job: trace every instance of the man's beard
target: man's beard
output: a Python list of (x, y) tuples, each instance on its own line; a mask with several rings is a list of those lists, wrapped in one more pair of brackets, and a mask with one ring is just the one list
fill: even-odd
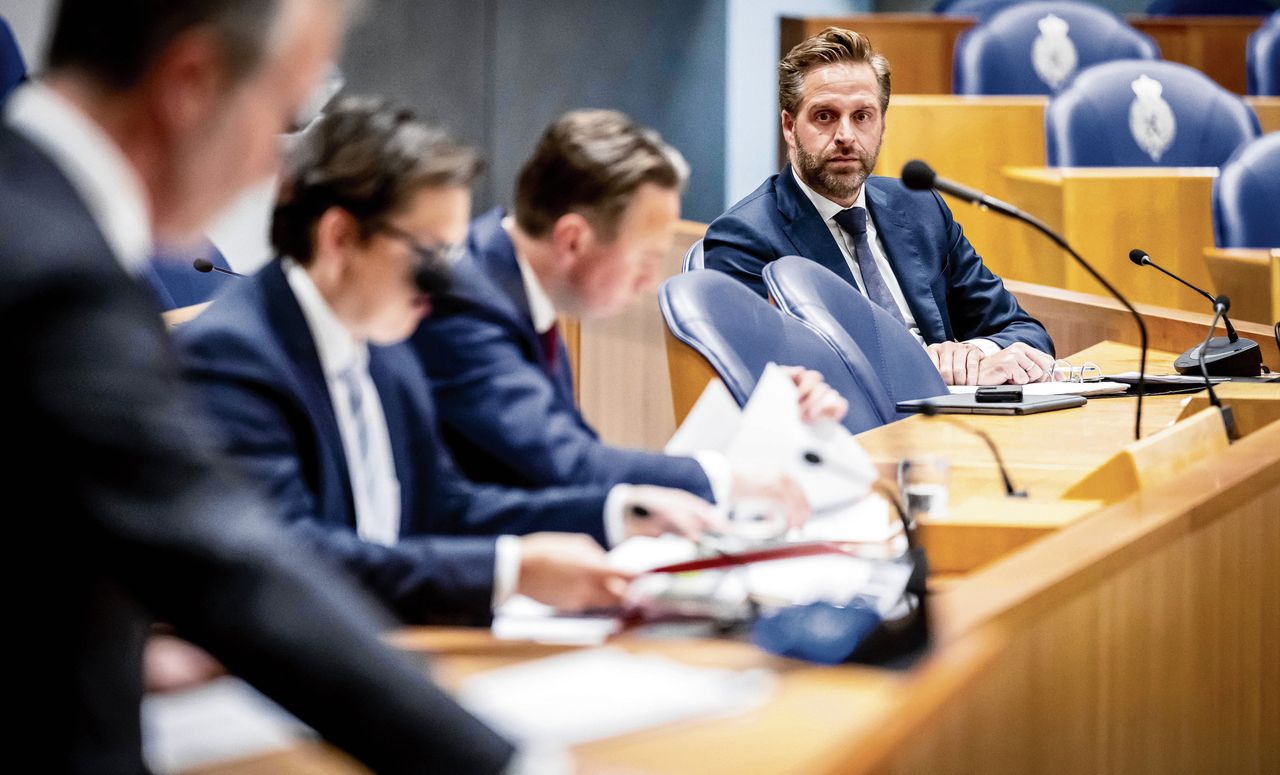
[(848, 199), (854, 197), (875, 166), (878, 158), (878, 147), (869, 154), (855, 155), (860, 164), (858, 169), (845, 173), (836, 173), (831, 171), (824, 160), (809, 153), (796, 138), (791, 146), (796, 160), (797, 172), (802, 180), (815, 191), (832, 200)]

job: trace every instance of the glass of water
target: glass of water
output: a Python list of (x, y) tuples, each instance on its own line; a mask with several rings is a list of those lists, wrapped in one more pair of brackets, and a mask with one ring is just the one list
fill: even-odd
[(949, 459), (939, 456), (921, 456), (901, 460), (898, 469), (898, 482), (906, 507), (908, 518), (914, 525), (920, 517), (937, 518), (948, 516), (948, 502)]

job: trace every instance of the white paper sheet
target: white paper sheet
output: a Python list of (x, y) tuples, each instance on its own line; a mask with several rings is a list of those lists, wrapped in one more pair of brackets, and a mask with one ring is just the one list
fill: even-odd
[(695, 667), (654, 655), (634, 655), (617, 648), (601, 648), (570, 653), (488, 672), (468, 680), (457, 697), (468, 710), (514, 741), (568, 746), (697, 717), (744, 711), (764, 703), (773, 691), (777, 679), (765, 670), (740, 671)]
[[(1127, 384), (1105, 380), (1096, 382), (1072, 382), (1066, 381), (1031, 383), (1023, 386), (1023, 392), (1025, 396), (1074, 395), (1088, 396), (1124, 393), (1128, 388)], [(948, 388), (952, 394), (970, 394), (976, 392), (977, 386), (952, 386)]]

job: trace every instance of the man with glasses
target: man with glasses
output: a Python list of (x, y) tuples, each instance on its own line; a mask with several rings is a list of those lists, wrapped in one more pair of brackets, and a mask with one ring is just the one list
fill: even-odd
[(227, 438), (228, 450), (247, 477), (275, 497), (296, 535), (362, 578), (407, 621), (476, 620), (515, 591), (567, 610), (618, 604), (628, 577), (608, 566), (601, 548), (631, 535), (675, 531), (696, 537), (712, 520), (709, 504), (686, 493), (654, 487), (576, 487), (534, 492), (474, 484), (459, 475), (437, 436), (429, 385), (403, 339), (414, 330), (448, 280), (448, 264), (466, 233), (476, 157), (409, 113), (376, 99), (342, 99), (299, 140), (288, 161), (272, 225), (272, 243), (282, 257), (235, 287), (177, 334), (189, 379), (201, 389)]

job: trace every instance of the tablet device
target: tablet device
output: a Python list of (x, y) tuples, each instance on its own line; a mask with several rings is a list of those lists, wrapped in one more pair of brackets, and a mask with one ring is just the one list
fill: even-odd
[(939, 413), (954, 414), (1024, 415), (1077, 407), (1085, 405), (1087, 400), (1081, 395), (1069, 395), (1027, 396), (1019, 402), (979, 402), (974, 393), (936, 396), (932, 398), (903, 401), (897, 402), (896, 409), (900, 412), (922, 412), (924, 404), (929, 404)]

